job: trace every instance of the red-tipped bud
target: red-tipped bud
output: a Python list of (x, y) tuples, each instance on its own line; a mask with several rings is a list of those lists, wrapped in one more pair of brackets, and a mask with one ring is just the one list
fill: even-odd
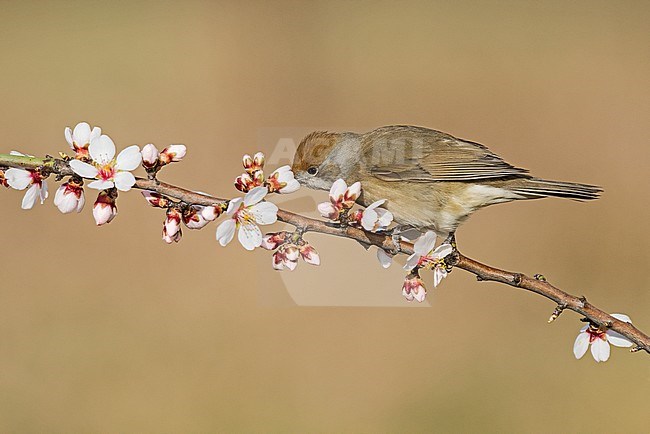
[(180, 161), (185, 157), (187, 150), (186, 146), (181, 144), (177, 144), (175, 145), (171, 145), (167, 147), (160, 153), (159, 160), (162, 165), (168, 164), (172, 162), (176, 162)]
[(157, 164), (159, 159), (160, 153), (156, 147), (152, 144), (148, 144), (143, 147), (141, 151), (142, 157), (142, 164), (146, 169), (150, 169), (154, 168)]
[(65, 214), (75, 211), (80, 213), (83, 208), (85, 203), (85, 198), (83, 188), (77, 183), (71, 181), (63, 184), (57, 189), (54, 200), (54, 203), (61, 212)]
[(166, 214), (166, 219), (164, 223), (163, 229), (162, 238), (166, 243), (170, 244), (173, 242), (179, 242), (182, 236), (182, 232), (180, 224), (181, 222), (181, 214), (179, 210), (175, 208), (168, 208)]
[(165, 208), (169, 207), (170, 203), (169, 199), (158, 193), (146, 190), (141, 192), (143, 196), (148, 202), (153, 207)]
[(116, 200), (115, 199), (117, 195), (116, 192), (103, 190), (98, 195), (93, 207), (93, 216), (98, 226), (100, 226), (111, 222), (117, 214)]

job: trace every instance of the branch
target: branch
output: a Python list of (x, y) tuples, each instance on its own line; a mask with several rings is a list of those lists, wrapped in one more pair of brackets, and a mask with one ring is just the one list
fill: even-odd
[[(603, 310), (591, 304), (583, 297), (577, 297), (552, 285), (541, 275), (530, 277), (524, 274), (502, 270), (486, 265), (467, 257), (456, 251), (446, 259), (447, 265), (465, 270), (475, 275), (479, 281), (492, 281), (502, 283), (538, 294), (558, 304), (549, 321), (553, 321), (566, 309), (571, 310), (585, 317), (589, 322), (618, 332), (636, 345), (632, 350), (634, 352), (643, 350), (650, 354), (650, 337), (631, 324), (619, 320)], [(375, 246), (391, 253), (395, 246), (391, 237), (381, 233), (368, 232), (355, 227), (342, 227), (280, 209), (277, 214), (279, 221), (292, 225), (304, 232), (315, 232), (355, 240), (366, 247)], [(222, 204), (228, 200), (192, 191), (153, 179), (136, 178), (135, 188), (152, 191), (186, 203), (206, 206)], [(66, 161), (50, 158), (43, 159), (0, 154), (0, 167), (17, 167), (29, 169), (39, 169), (44, 175), (55, 174), (58, 178), (74, 175)], [(413, 244), (401, 241), (399, 254), (413, 254)]]

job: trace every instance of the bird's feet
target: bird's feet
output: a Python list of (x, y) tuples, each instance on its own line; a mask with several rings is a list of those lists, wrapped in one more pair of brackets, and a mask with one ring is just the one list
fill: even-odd
[(450, 244), (454, 250), (455, 251), (457, 251), (457, 246), (455, 236), (455, 232), (451, 232), (443, 242), (443, 244)]

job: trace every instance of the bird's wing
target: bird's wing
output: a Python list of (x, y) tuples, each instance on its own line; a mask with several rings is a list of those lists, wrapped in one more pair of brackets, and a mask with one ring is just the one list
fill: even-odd
[(364, 144), (365, 156), (372, 163), (368, 166), (373, 176), (386, 181), (399, 181), (404, 180), (416, 182), (488, 180), (509, 177), (530, 177), (527, 170), (512, 166), (481, 144), (456, 138), (438, 131), (414, 127), (393, 127), (373, 137), (371, 132)]

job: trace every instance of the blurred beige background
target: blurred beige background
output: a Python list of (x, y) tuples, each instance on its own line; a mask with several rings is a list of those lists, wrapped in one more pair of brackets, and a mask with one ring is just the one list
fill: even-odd
[[(269, 129), (367, 128), (396, 123), (424, 125), (484, 143), (509, 161), (543, 177), (600, 184), (607, 192), (595, 203), (547, 200), (496, 206), (479, 212), (457, 234), (463, 252), (493, 265), (528, 273), (544, 273), (550, 281), (611, 311), (627, 313), (646, 332), (650, 330), (649, 222), (650, 10), (649, 2), (310, 2), (2, 2), (0, 17), (0, 112), (2, 152), (17, 149), (39, 155), (67, 150), (62, 129), (83, 119), (100, 126), (121, 146), (185, 142), (190, 149), (187, 159), (162, 173), (164, 180), (221, 195), (236, 195), (232, 185), (243, 152), (272, 151), (277, 143)], [(598, 365), (588, 356), (577, 362), (571, 352), (580, 317), (567, 311), (553, 326), (545, 323), (554, 306), (543, 298), (493, 283), (481, 283), (458, 269), (429, 297), (431, 308), (293, 306), (284, 285), (314, 293), (348, 291), (367, 304), (376, 292), (402, 306), (400, 269), (380, 270), (373, 255), (350, 241), (309, 235), (325, 261), (319, 269), (301, 264), (289, 278), (273, 272), (267, 251), (246, 252), (235, 243), (223, 250), (214, 240), (215, 225), (185, 235), (180, 245), (167, 246), (159, 239), (163, 214), (146, 206), (138, 193), (121, 195), (117, 220), (105, 227), (95, 229), (89, 206), (81, 215), (61, 215), (51, 203), (28, 212), (19, 209), (22, 192), (0, 191), (2, 238), (0, 293), (0, 432), (46, 432), (618, 432), (648, 432), (650, 358), (615, 348), (609, 363)]]

